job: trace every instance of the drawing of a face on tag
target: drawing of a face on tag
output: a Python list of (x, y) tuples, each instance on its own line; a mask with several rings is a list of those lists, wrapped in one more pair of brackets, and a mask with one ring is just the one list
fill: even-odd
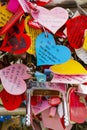
[(37, 66), (44, 65), (49, 65), (60, 64), (65, 62), (70, 59), (71, 55), (71, 53), (69, 49), (70, 48), (65, 47), (67, 46), (60, 45), (56, 45), (54, 38), (51, 34), (46, 32), (47, 33), (42, 33), (39, 35), (38, 36), (36, 40), (36, 50), (37, 62)]
[(6, 5), (2, 5), (1, 7), (0, 5), (0, 27), (2, 27), (8, 22), (11, 17), (12, 17), (13, 13), (12, 13), (6, 9)]
[(35, 41), (37, 36), (41, 33), (41, 29), (35, 29), (29, 26), (28, 23), (28, 21), (32, 18), (29, 16), (27, 16), (25, 20), (25, 28), (27, 35), (29, 35), (31, 38), (31, 45), (27, 51), (29, 54), (35, 55), (36, 54), (35, 45)]
[(26, 88), (26, 84), (24, 80), (25, 79), (27, 79), (31, 77), (31, 75), (30, 75), (26, 72), (30, 69), (28, 67), (22, 64), (14, 64), (10, 66), (5, 68), (0, 71), (1, 83), (2, 81), (3, 86), (8, 93), (15, 95), (19, 95), (25, 92)]

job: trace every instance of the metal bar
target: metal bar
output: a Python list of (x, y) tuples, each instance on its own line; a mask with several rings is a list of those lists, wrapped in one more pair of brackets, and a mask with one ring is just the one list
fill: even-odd
[(24, 108), (21, 107), (15, 110), (11, 111), (6, 110), (4, 107), (0, 106), (0, 116), (9, 115), (25, 115), (26, 113), (26, 108), (22, 107)]

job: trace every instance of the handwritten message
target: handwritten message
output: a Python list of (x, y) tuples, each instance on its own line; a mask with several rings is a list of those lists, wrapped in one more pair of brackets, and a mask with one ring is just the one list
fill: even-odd
[(38, 23), (45, 27), (53, 33), (55, 34), (58, 29), (59, 29), (65, 24), (68, 19), (68, 12), (64, 9), (60, 7), (56, 7), (50, 10), (47, 10), (47, 9), (43, 7), (37, 6), (37, 8), (39, 11), (39, 13), (34, 13), (36, 12), (32, 11), (32, 15), (35, 20), (37, 20)]
[(64, 75), (54, 74), (53, 79), (50, 81), (53, 83), (59, 83), (72, 84), (79, 84), (87, 82), (87, 75)]
[(12, 13), (6, 9), (6, 5), (2, 5), (4, 6), (0, 6), (0, 27), (3, 27), (9, 20), (13, 14), (14, 13)]
[[(45, 33), (42, 33), (37, 37), (36, 42), (36, 50), (37, 62), (37, 66), (44, 65), (49, 65), (60, 64), (64, 62), (65, 62), (70, 59), (71, 55), (71, 53), (69, 49), (65, 46), (61, 45), (56, 45), (54, 40), (53, 36), (50, 35), (52, 34), (47, 33), (47, 38)], [(52, 41), (50, 40), (52, 39)], [(51, 36), (51, 39), (50, 38)]]
[(19, 95), (25, 92), (26, 88), (26, 84), (24, 80), (24, 79), (28, 79), (30, 76), (31, 75), (27, 74), (28, 69), (29, 71), (28, 67), (24, 66), (26, 65), (20, 64), (14, 64), (10, 66), (5, 68), (6, 69), (2, 69), (0, 72), (0, 75), (3, 86), (6, 90), (8, 93), (15, 95)]

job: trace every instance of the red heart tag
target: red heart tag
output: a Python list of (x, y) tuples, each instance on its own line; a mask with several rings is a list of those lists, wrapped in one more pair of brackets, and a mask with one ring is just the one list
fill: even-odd
[(87, 115), (86, 114), (87, 112), (86, 105), (80, 101), (80, 96), (75, 93), (76, 89), (74, 88), (72, 88), (70, 89), (68, 94), (70, 95), (68, 95), (69, 101), (69, 106), (70, 116), (70, 120), (77, 123), (83, 123), (86, 119)]
[(21, 54), (25, 52), (26, 52), (26, 50), (30, 47), (31, 41), (29, 36), (25, 34), (21, 33), (20, 34), (16, 35), (18, 34), (13, 34), (13, 36), (9, 37), (7, 36), (9, 35), (6, 36), (2, 45), (0, 49), (0, 50), (12, 53), (13, 54)]
[(86, 28), (87, 30), (87, 16), (78, 16), (72, 19), (68, 20), (67, 25), (67, 34), (69, 43), (71, 47), (76, 48), (80, 48), (83, 44), (84, 36), (84, 32)]
[(20, 106), (23, 100), (25, 100), (25, 94), (14, 96), (16, 95), (12, 95), (8, 93), (3, 89), (0, 94), (1, 99), (3, 103), (3, 106), (8, 110), (14, 110)]
[(58, 97), (54, 97), (56, 96), (49, 98), (48, 103), (52, 106), (56, 106), (60, 104), (61, 102), (60, 98)]

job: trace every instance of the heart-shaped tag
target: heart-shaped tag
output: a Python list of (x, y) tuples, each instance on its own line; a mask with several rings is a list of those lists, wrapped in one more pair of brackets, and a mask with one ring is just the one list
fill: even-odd
[(76, 92), (76, 88), (70, 88), (68, 95), (69, 103), (70, 118), (70, 120), (73, 122), (79, 123), (83, 123), (86, 119), (87, 115), (86, 116), (87, 110), (86, 105), (80, 101), (80, 96), (76, 94), (75, 90)]
[(2, 5), (4, 6), (0, 6), (0, 27), (2, 27), (8, 22), (11, 17), (12, 17), (13, 13), (12, 13), (6, 9), (6, 5)]
[(25, 92), (26, 88), (26, 82), (25, 84), (24, 79), (29, 79), (27, 78), (31, 77), (28, 73), (27, 75), (27, 71), (29, 71), (29, 68), (26, 66), (22, 64), (14, 64), (1, 70), (0, 71), (0, 75), (3, 86), (8, 93), (15, 95), (19, 95)]
[(36, 11), (32, 11), (32, 15), (35, 20), (40, 24), (45, 27), (53, 33), (55, 34), (57, 30), (61, 28), (66, 22), (68, 19), (68, 12), (64, 9), (60, 7), (56, 7), (50, 10), (47, 9), (43, 7), (37, 6), (37, 9), (40, 11), (37, 13), (34, 12)]
[(47, 65), (60, 64), (65, 62), (70, 59), (71, 55), (71, 53), (69, 49), (65, 46), (61, 45), (57, 45), (56, 46), (55, 41), (52, 35), (48, 33), (42, 33), (37, 37), (36, 42), (36, 49), (37, 63), (38, 66), (43, 65)]
[(13, 2), (13, 0), (9, 0), (8, 4), (7, 5), (7, 9), (13, 13), (15, 13), (17, 10), (19, 6), (19, 4), (18, 0), (14, 0)]
[(53, 73), (67, 75), (83, 75), (87, 74), (87, 71), (79, 62), (72, 59), (70, 59), (70, 60), (62, 64), (58, 65), (51, 66), (50, 69)]
[(50, 81), (53, 83), (59, 83), (72, 84), (79, 84), (87, 82), (87, 75), (67, 75), (61, 74), (63, 75), (59, 74), (54, 74), (53, 79)]
[(25, 29), (27, 33), (31, 38), (31, 45), (27, 51), (30, 55), (31, 54), (35, 55), (36, 51), (35, 50), (35, 41), (37, 36), (41, 33), (41, 29), (37, 29), (39, 30), (33, 28), (28, 25), (28, 21), (32, 18), (29, 16), (27, 16), (25, 20)]
[(29, 36), (25, 34), (21, 33), (19, 34), (13, 34), (13, 36), (9, 37), (7, 36), (9, 35), (6, 36), (2, 45), (0, 49), (0, 50), (12, 53), (13, 54), (21, 54), (25, 52), (26, 52), (26, 50), (30, 47), (31, 41)]
[(86, 28), (87, 30), (87, 21), (86, 23), (87, 19), (87, 16), (78, 16), (74, 18), (69, 20), (67, 23), (67, 32), (68, 40), (71, 47), (72, 45), (72, 47), (77, 49), (81, 47), (82, 47), (84, 38), (84, 32)]
[(20, 106), (23, 100), (25, 100), (25, 94), (19, 95), (12, 95), (8, 93), (3, 89), (1, 93), (0, 94), (1, 99), (3, 103), (3, 105), (6, 109), (12, 111), (10, 110), (14, 110)]

